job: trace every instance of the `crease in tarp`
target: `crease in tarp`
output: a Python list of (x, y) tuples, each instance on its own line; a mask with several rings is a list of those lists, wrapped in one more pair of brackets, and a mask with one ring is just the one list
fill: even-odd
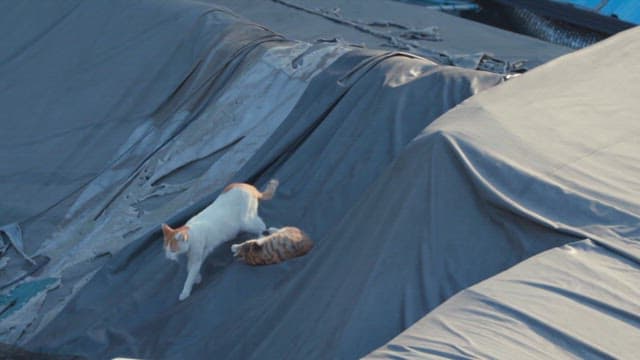
[[(448, 147), (457, 176), (462, 176), (482, 205), (478, 214), (510, 230), (517, 229), (528, 247), (558, 238), (560, 244), (514, 264), (465, 289), (448, 299), (394, 339), (369, 356), (373, 358), (421, 358), (441, 351), (452, 357), (465, 357), (463, 349), (483, 358), (503, 357), (508, 358), (633, 358), (637, 351), (639, 314), (640, 244), (638, 197), (633, 191), (638, 185), (637, 151), (630, 145), (637, 127), (630, 115), (638, 113), (638, 102), (628, 95), (638, 88), (637, 63), (631, 55), (639, 52), (636, 29), (541, 67), (505, 85), (483, 93), (442, 117), (412, 145), (415, 155), (426, 154), (434, 140)], [(511, 252), (499, 252), (493, 247), (477, 253), (467, 250), (466, 257), (489, 261), (493, 255), (509, 256)], [(479, 242), (490, 243), (497, 234), (477, 228), (477, 237), (468, 240), (468, 248)], [(613, 151), (601, 151), (621, 141), (627, 141)], [(516, 229), (518, 218), (529, 228)], [(407, 347), (417, 348), (417, 353), (402, 352)], [(442, 253), (450, 260), (456, 251)], [(464, 218), (452, 223), (461, 226)]]
[[(239, 48), (229, 56), (229, 60), (219, 67), (217, 71), (209, 74), (204, 80), (198, 79), (195, 80), (202, 83), (194, 89), (186, 89), (188, 94), (179, 94), (180, 90), (188, 83), (187, 78), (181, 85), (173, 95), (176, 98), (182, 97), (181, 103), (176, 104), (171, 104), (171, 111), (193, 105), (194, 103), (200, 105), (195, 109), (188, 109), (194, 116), (198, 116), (200, 111), (205, 107), (208, 102), (203, 99), (208, 95), (211, 86), (215, 85), (216, 81), (212, 80), (217, 78), (222, 74), (228, 73), (231, 66), (238, 66), (244, 59), (246, 55), (261, 45), (270, 42), (282, 42), (287, 41), (282, 36), (275, 34), (268, 34), (257, 40), (253, 40)], [(190, 75), (199, 76), (198, 71), (200, 66), (196, 66)], [(164, 110), (160, 107), (153, 113), (152, 117), (155, 117)], [(211, 61), (206, 64), (209, 65)]]
[(5, 307), (0, 316), (0, 338), (3, 343), (16, 343), (22, 335), (38, 316), (38, 312), (44, 301), (48, 292), (60, 286), (60, 279), (56, 278), (45, 278), (43, 279), (36, 279), (22, 283), (11, 290), (9, 294), (0, 295), (0, 303), (4, 303)]
[[(29, 277), (33, 276), (46, 266), (50, 262), (50, 257), (39, 255), (34, 258), (34, 264), (27, 270), (8, 281), (3, 284), (0, 284), (0, 290), (2, 290), (13, 287), (14, 285), (18, 284)], [(9, 260), (8, 256), (4, 256), (1, 261), (5, 266), (8, 264)]]
[[(584, 350), (588, 349), (590, 355), (594, 355), (598, 358), (607, 359), (614, 359), (615, 357), (603, 350), (595, 347), (570, 333), (563, 331), (563, 328), (554, 326), (532, 314), (529, 314), (522, 310), (501, 301), (486, 294), (469, 289), (468, 292), (478, 301), (499, 312), (507, 316), (511, 319), (520, 321), (527, 324), (532, 330), (552, 343), (579, 357), (584, 355)], [(539, 330), (543, 328), (545, 331)]]
[[(184, 97), (183, 101), (177, 105), (171, 104), (175, 107), (171, 110), (176, 114), (185, 114), (186, 118), (182, 121), (178, 122), (170, 122), (180, 124), (168, 137), (156, 146), (154, 150), (148, 153), (145, 158), (141, 160), (137, 167), (131, 174), (128, 179), (120, 186), (120, 190), (116, 191), (95, 216), (94, 220), (100, 217), (111, 204), (137, 176), (138, 173), (144, 165), (157, 151), (161, 149), (185, 129), (194, 118), (198, 117), (209, 102), (203, 99), (209, 94), (211, 86), (215, 86), (220, 82), (226, 82), (226, 79), (220, 79), (220, 75), (226, 73), (233, 72), (244, 60), (248, 53), (265, 43), (275, 41), (286, 41), (279, 35), (269, 34), (256, 40), (251, 41), (237, 49), (229, 58), (227, 62), (220, 66), (216, 72), (210, 74), (199, 86), (194, 89), (187, 89), (190, 96), (178, 95), (179, 90), (183, 88), (188, 81), (193, 75), (198, 73), (204, 62), (200, 62), (190, 73), (180, 85), (176, 92), (173, 95), (177, 97)], [(184, 108), (194, 103), (199, 105), (196, 109), (186, 109)], [(161, 107), (155, 111), (152, 117), (157, 117), (159, 113), (164, 112)], [(233, 66), (234, 70), (229, 68)]]
[[(293, 69), (295, 69), (304, 64), (305, 58), (317, 51), (321, 49), (326, 48), (328, 41), (318, 42), (314, 43), (307, 47), (308, 48), (291, 60), (290, 65)], [(336, 43), (334, 44), (341, 45), (345, 46), (348, 45), (343, 42), (337, 40), (332, 42)]]
[[(284, 153), (286, 151), (292, 151), (301, 146), (302, 142), (304, 142), (304, 140), (308, 138), (310, 133), (306, 134), (308, 135), (303, 135), (303, 139), (299, 140), (299, 142), (295, 145), (290, 145), (291, 147), (296, 146), (291, 150), (283, 150), (280, 152)], [(269, 163), (269, 159), (267, 157), (266, 161), (264, 157), (263, 156), (264, 163), (265, 161), (268, 165), (266, 167), (260, 168), (265, 171), (269, 171), (269, 166), (280, 166), (278, 165), (274, 165), (274, 162)], [(290, 116), (297, 119), (311, 117), (309, 118), (313, 118), (315, 117), (309, 116), (297, 116), (294, 109), (291, 114)], [(265, 146), (269, 146), (270, 149), (274, 148), (275, 146), (277, 149), (278, 145), (276, 144), (265, 144)], [(328, 112), (325, 111), (325, 115), (324, 113), (321, 118), (316, 118), (317, 120), (315, 121), (319, 121), (319, 119), (323, 119), (325, 116), (326, 118)], [(260, 345), (261, 349), (270, 346), (266, 343), (264, 343)], [(237, 177), (239, 179), (245, 179), (247, 178), (243, 176), (241, 172)], [(309, 125), (314, 129), (318, 127), (320, 125), (314, 124), (313, 125)], [(250, 181), (258, 180), (257, 177), (248, 177), (252, 180)], [(333, 103), (330, 105), (332, 109), (336, 106), (335, 103)], [(359, 63), (360, 64), (364, 63), (362, 62), (364, 61), (359, 61), (359, 62), (353, 65), (355, 66)], [(340, 95), (339, 101), (342, 97), (346, 95), (342, 94), (344, 95)], [(313, 93), (311, 89), (309, 89), (310, 94)], [(282, 127), (286, 126), (286, 123), (283, 123)], [(273, 176), (270, 173), (268, 177), (269, 177)], [(234, 353), (235, 355), (233, 356), (238, 356), (238, 355)], [(277, 159), (273, 161), (278, 161), (278, 159)], [(291, 311), (296, 311), (292, 309)], [(276, 137), (278, 136), (274, 136), (274, 138)], [(266, 179), (267, 177), (263, 178)], [(282, 163), (281, 161), (280, 164)]]
[[(37, 213), (30, 216), (26, 218), (20, 219), (22, 224), (30, 221), (39, 216), (46, 213), (50, 210), (55, 208), (59, 205), (78, 194), (78, 192), (88, 184), (92, 182), (96, 178), (92, 177), (92, 178), (88, 180), (83, 182), (82, 186), (80, 186), (67, 194), (62, 194), (63, 196), (58, 199), (54, 199), (55, 201), (48, 206)], [(74, 16), (74, 21), (79, 22), (78, 16)], [(87, 12), (85, 7), (83, 13)], [(228, 11), (224, 11), (225, 13), (230, 14)], [(45, 205), (49, 205), (49, 204), (44, 203)], [(173, 16), (170, 18), (174, 18)]]
[[(589, 238), (603, 246), (623, 256), (628, 259), (640, 264), (640, 247), (637, 253), (631, 251), (632, 247), (623, 249), (618, 242), (625, 238), (617, 234), (611, 233), (611, 229), (600, 230), (600, 226), (582, 226), (578, 224), (571, 224), (561, 219), (555, 220), (544, 215), (534, 208), (520, 203), (498, 188), (489, 180), (485, 176), (474, 163), (463, 148), (471, 149), (472, 147), (459, 137), (455, 137), (443, 131), (442, 136), (452, 148), (461, 162), (470, 174), (469, 178), (476, 184), (476, 188), (481, 196), (497, 206), (501, 207), (549, 228), (578, 238)], [(547, 178), (544, 184), (549, 188), (563, 189), (560, 185)], [(587, 198), (578, 192), (574, 192), (573, 196), (581, 200), (598, 201), (593, 198)], [(633, 222), (634, 214), (621, 210), (616, 211)], [(529, 172), (533, 171), (520, 168), (509, 167), (514, 173)], [(536, 178), (544, 178), (539, 175), (533, 174)], [(501, 162), (503, 166), (510, 166), (505, 162)]]
[[(413, 54), (395, 51), (389, 52), (380, 52), (379, 50), (355, 49), (349, 53), (349, 57), (354, 57), (359, 60), (348, 71), (336, 78), (334, 82), (329, 81), (323, 85), (323, 91), (332, 88), (339, 89), (339, 95), (332, 99), (330, 104), (319, 104), (315, 101), (313, 106), (322, 108), (322, 112), (317, 115), (312, 123), (303, 124), (299, 121), (292, 126), (285, 122), (277, 129), (273, 136), (275, 138), (284, 137), (285, 133), (290, 140), (288, 144), (280, 143), (276, 146), (265, 144), (264, 151), (258, 151), (259, 157), (252, 158), (249, 162), (258, 161), (263, 163), (260, 169), (253, 174), (246, 174), (240, 173), (235, 176), (235, 181), (254, 183), (265, 173), (269, 172), (269, 168), (277, 168), (279, 164), (284, 163), (287, 159), (313, 132), (347, 93), (349, 89), (376, 66), (382, 62), (397, 56), (431, 62), (419, 56)], [(309, 112), (308, 108), (296, 108), (290, 112)], [(309, 88), (304, 92), (310, 94), (316, 90)], [(297, 136), (290, 136), (293, 132)], [(310, 116), (304, 116), (305, 120)], [(248, 168), (256, 164), (251, 164)]]
[[(571, 358), (575, 357), (624, 358), (624, 354), (635, 349), (633, 340), (639, 337), (633, 331), (640, 321), (635, 310), (637, 306), (629, 295), (633, 295), (634, 275), (640, 266), (621, 258), (589, 239), (583, 239), (554, 248), (532, 257), (497, 275), (460, 292), (381, 348), (369, 354), (366, 358), (381, 358), (395, 355), (401, 358), (419, 358), (434, 352), (449, 350), (449, 357), (467, 356), (469, 352), (484, 358), (492, 358), (498, 355), (533, 358)], [(578, 328), (566, 326), (582, 319), (586, 321)], [(607, 346), (607, 335), (616, 334), (616, 339), (608, 342), (613, 346)], [(405, 348), (417, 349), (415, 354), (404, 353)], [(581, 268), (586, 276), (577, 276)]]
[(79, 8), (84, 2), (81, 0), (77, 0), (75, 4), (64, 14), (61, 16), (54, 22), (45, 29), (44, 29), (37, 35), (28, 43), (21, 48), (17, 50), (12, 54), (8, 56), (4, 59), (0, 59), (0, 66), (4, 66), (12, 62), (18, 58), (22, 55), (33, 46), (39, 42), (45, 37), (50, 34), (52, 30), (59, 26)]
[(35, 266), (36, 264), (32, 257), (25, 253), (24, 248), (22, 237), (22, 231), (20, 227), (17, 223), (12, 223), (0, 227), (0, 234), (4, 233), (6, 237), (11, 244), (21, 256)]
[[(5, 268), (8, 264), (10, 260), (10, 257), (3, 253), (7, 250), (6, 249), (4, 246), (1, 250), (0, 248), (0, 257), (0, 271), (4, 271)], [(7, 247), (9, 246), (7, 245), (6, 245)]]
[[(318, 10), (311, 9), (304, 6), (283, 0), (271, 0), (274, 2), (301, 11), (314, 15), (323, 17), (331, 21), (344, 25), (352, 27), (358, 30), (385, 40), (397, 47), (404, 47), (408, 50), (418, 45), (412, 42), (400, 40), (398, 37), (409, 40), (411, 39), (435, 41), (441, 41), (441, 36), (438, 27), (434, 26), (419, 29), (417, 28), (410, 28), (400, 24), (388, 21), (384, 21), (364, 22), (356, 20), (347, 19), (339, 14), (339, 9), (335, 9), (334, 11)], [(397, 36), (374, 30), (373, 27), (382, 27), (401, 29)]]

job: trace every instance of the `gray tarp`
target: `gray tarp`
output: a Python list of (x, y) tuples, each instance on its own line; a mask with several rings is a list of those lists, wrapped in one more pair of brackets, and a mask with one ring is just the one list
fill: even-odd
[[(278, 0), (274, 1), (236, 0), (205, 0), (223, 5), (244, 16), (290, 38), (311, 41), (318, 39), (327, 39), (340, 38), (349, 43), (364, 44), (369, 47), (378, 47), (405, 50), (404, 46), (411, 43), (415, 52), (425, 51), (432, 54), (437, 53), (448, 55), (458, 64), (469, 64), (477, 61), (482, 54), (489, 54), (502, 60), (515, 62), (524, 60), (529, 69), (571, 51), (571, 49), (461, 18), (421, 6), (418, 1), (371, 0), (362, 1), (344, 0)], [(439, 41), (409, 39), (400, 35), (406, 31), (418, 31), (435, 27), (438, 31)], [(343, 22), (337, 22), (321, 15), (323, 14)], [(348, 23), (360, 25), (357, 29)], [(313, 12), (309, 13), (299, 9), (306, 9)]]
[[(632, 31), (588, 50), (560, 59), (473, 98), (429, 125), (432, 121), (471, 95), (502, 82), (499, 75), (437, 65), (406, 54), (346, 48), (338, 44), (308, 44), (287, 41), (267, 30), (212, 6), (184, 2), (71, 2), (46, 16), (37, 2), (3, 4), (3, 17), (39, 19), (31, 27), (2, 22), (3, 30), (19, 33), (0, 54), (3, 91), (0, 101), (11, 117), (0, 121), (1, 131), (8, 134), (24, 120), (25, 128), (3, 143), (2, 194), (13, 202), (3, 203), (0, 224), (20, 223), (27, 253), (50, 256), (51, 261), (29, 284), (55, 278), (39, 296), (0, 321), (1, 338), (36, 350), (79, 354), (94, 358), (129, 356), (152, 358), (350, 358), (364, 355), (386, 343), (457, 292), (489, 278), (537, 253), (588, 237), (598, 246), (623, 254), (637, 268), (638, 204), (637, 106), (631, 96), (637, 88), (638, 31)], [(158, 224), (165, 220), (178, 225), (210, 202), (224, 184), (234, 179), (262, 184), (274, 176), (282, 181), (277, 196), (259, 210), (270, 226), (295, 225), (310, 233), (318, 244), (309, 255), (276, 266), (250, 267), (233, 261), (227, 245), (212, 254), (203, 268), (203, 281), (184, 303), (176, 300), (185, 275), (184, 265), (167, 261), (162, 254)], [(618, 291), (637, 305), (637, 294), (613, 284), (607, 291)], [(385, 350), (402, 357), (405, 340)], [(40, 176), (23, 176), (45, 162)], [(553, 355), (571, 357), (569, 345)], [(628, 311), (613, 311), (631, 324)], [(24, 163), (6, 161), (22, 155)], [(49, 138), (57, 144), (41, 149)], [(43, 123), (41, 114), (56, 115)], [(530, 287), (519, 288), (526, 299)], [(96, 64), (105, 72), (87, 70)], [(87, 123), (87, 114), (101, 120)], [(41, 200), (31, 195), (47, 191)]]
[[(333, 349), (318, 341), (301, 341), (297, 337), (324, 337), (328, 342), (338, 329), (333, 321), (340, 321), (345, 308), (326, 309), (323, 303), (333, 298), (348, 300), (351, 294), (340, 296), (329, 290), (341, 277), (341, 270), (334, 267), (336, 260), (348, 261), (349, 257), (320, 255), (339, 242), (332, 230), (342, 223), (348, 211), (385, 167), (422, 128), (446, 110), (476, 91), (499, 82), (501, 77), (492, 74), (439, 66), (400, 54), (389, 54), (377, 51), (353, 51), (344, 55), (311, 83), (298, 103), (280, 127), (235, 178), (262, 181), (271, 177), (280, 178), (281, 184), (275, 199), (262, 205), (261, 211), (268, 224), (278, 226), (293, 224), (306, 230), (318, 242), (314, 254), (279, 266), (254, 268), (232, 261), (228, 246), (213, 254), (205, 266), (203, 282), (186, 302), (178, 303), (176, 294), (185, 278), (184, 266), (169, 262), (163, 256), (158, 232), (132, 244), (92, 280), (59, 316), (29, 344), (47, 350), (77, 353), (93, 356), (120, 355), (156, 358), (169, 357), (201, 358), (211, 354), (229, 358), (305, 356), (312, 350), (318, 357)], [(370, 329), (365, 350), (371, 349), (385, 339), (376, 334), (389, 328)], [(291, 313), (291, 308), (298, 305), (304, 288), (311, 289), (305, 310)], [(320, 324), (310, 315), (315, 311), (334, 320)], [(334, 268), (325, 280), (315, 280), (310, 276)], [(359, 347), (351, 346), (348, 354), (355, 355), (362, 352)], [(213, 196), (195, 207), (204, 206)], [(108, 295), (114, 301), (101, 301)], [(174, 341), (163, 342), (170, 336)], [(402, 329), (390, 329), (395, 333)]]
[[(263, 209), (270, 223), (300, 225), (322, 243), (323, 235), (333, 227), (390, 161), (426, 124), (474, 93), (503, 81), (499, 75), (445, 67), (405, 54), (363, 50), (353, 51), (339, 44), (323, 43), (313, 45), (289, 41), (216, 7), (188, 3), (124, 2), (70, 2), (45, 16), (39, 2), (5, 3), (2, 13), (21, 19), (32, 19), (6, 49), (2, 71), (12, 88), (3, 93), (2, 101), (11, 117), (2, 121), (2, 132), (15, 134), (4, 142), (2, 223), (20, 224), (27, 254), (40, 254), (52, 259), (39, 273), (3, 293), (2, 341), (27, 345), (33, 348), (91, 355), (141, 355), (166, 356), (191, 351), (196, 358), (210, 351), (233, 353), (232, 337), (217, 336), (221, 341), (188, 347), (186, 342), (158, 345), (161, 332), (176, 334), (170, 318), (183, 329), (185, 339), (203, 335), (214, 325), (222, 335), (230, 330), (224, 323), (244, 321), (246, 328), (256, 321), (241, 311), (297, 277), (281, 272), (291, 265), (260, 269), (259, 273), (238, 264), (222, 268), (231, 261), (227, 246), (211, 258), (214, 265), (204, 272), (208, 287), (201, 287), (190, 301), (205, 301), (214, 310), (201, 317), (202, 305), (177, 302), (173, 289), (184, 280), (183, 268), (162, 258), (155, 230), (174, 213), (182, 220), (207, 204), (230, 179), (253, 179), (268, 169), (283, 182), (277, 199)], [(10, 282), (16, 272), (29, 272), (21, 258), (13, 253), (1, 280)], [(87, 296), (92, 297), (90, 318), (82, 308)], [(94, 274), (106, 261), (112, 264), (94, 278)], [(278, 304), (275, 297), (264, 305)], [(237, 292), (241, 283), (247, 290)], [(123, 304), (114, 309), (113, 301)]]
[(559, 359), (566, 358), (591, 359), (636, 359), (640, 340), (640, 315), (638, 301), (640, 295), (638, 262), (589, 240), (583, 240), (550, 250), (523, 262), (510, 269), (456, 295), (383, 347), (367, 357), (376, 359), (473, 358)]
[[(195, 3), (144, 1), (64, 2), (44, 6), (38, 1), (0, 3), (2, 34), (9, 34), (1, 52), (0, 81), (2, 109), (0, 131), (4, 135), (0, 157), (0, 224), (14, 244), (24, 244), (26, 254), (40, 254), (52, 260), (38, 277), (62, 282), (34, 283), (32, 278), (0, 299), (3, 309), (0, 324), (1, 341), (12, 342), (30, 337), (22, 332), (30, 325), (29, 334), (38, 329), (35, 319), (46, 323), (93, 274), (110, 255), (150, 230), (175, 212), (200, 200), (204, 195), (224, 186), (287, 116), (312, 77), (348, 49), (336, 44), (317, 45), (288, 41), (221, 8)], [(3, 258), (0, 279), (2, 286), (31, 273), (34, 267), (11, 248)], [(27, 296), (56, 286), (44, 302), (43, 296)], [(4, 305), (16, 303), (5, 312)]]
[[(375, 358), (473, 357), (488, 358), (636, 358), (640, 344), (640, 125), (637, 119), (640, 107), (635, 95), (640, 93), (640, 29), (635, 28), (604, 42), (539, 67), (522, 77), (479, 95), (439, 119), (411, 144), (392, 169), (388, 183), (398, 184), (398, 177), (451, 178), (454, 172), (465, 178), (463, 187), (471, 190), (467, 198), (456, 201), (456, 211), (448, 212), (433, 199), (450, 197), (451, 190), (436, 187), (427, 200), (443, 220), (430, 220), (444, 235), (431, 234), (423, 246), (429, 249), (443, 248), (437, 255), (445, 263), (435, 268), (431, 257), (421, 258), (430, 273), (446, 268), (448, 277), (447, 287), (466, 271), (487, 274), (499, 269), (491, 264), (494, 258), (506, 261), (511, 254), (530, 255), (536, 246), (568, 241), (572, 235), (577, 242), (561, 248), (551, 250), (465, 291), (431, 312), (414, 326), (371, 355)], [(429, 165), (438, 175), (402, 174), (401, 169), (424, 165), (424, 158), (440, 158), (437, 154), (450, 154), (449, 165)], [(478, 218), (484, 218), (498, 230), (490, 232), (475, 225)], [(469, 231), (452, 236), (452, 229), (471, 225)], [(475, 202), (477, 211), (471, 213), (464, 207)], [(433, 283), (426, 283), (427, 293), (434, 294)]]

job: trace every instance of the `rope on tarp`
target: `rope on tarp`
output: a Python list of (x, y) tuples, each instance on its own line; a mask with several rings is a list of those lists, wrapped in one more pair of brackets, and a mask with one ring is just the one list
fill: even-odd
[(407, 27), (401, 24), (390, 22), (365, 22), (344, 18), (339, 13), (339, 9), (337, 8), (330, 11), (319, 9), (312, 9), (284, 0), (272, 0), (273, 2), (318, 16), (319, 16), (340, 24), (350, 26), (364, 32), (391, 42), (396, 41), (395, 37), (386, 33), (374, 30), (369, 27), (376, 26), (395, 27), (402, 30), (421, 33), (421, 39), (432, 41), (442, 41), (437, 25), (421, 29), (416, 29)]
[[(411, 50), (420, 46), (415, 43), (403, 40), (400, 38), (415, 39), (420, 38), (421, 40), (438, 41), (443, 41), (438, 27), (434, 26), (421, 29), (410, 28), (404, 25), (393, 22), (385, 21), (364, 22), (345, 18), (339, 14), (339, 9), (334, 9), (330, 11), (319, 9), (312, 9), (284, 0), (271, 0), (274, 2), (290, 8), (325, 18), (336, 23), (352, 27), (360, 31), (384, 40), (395, 47), (405, 50)], [(373, 29), (372, 27), (380, 27), (395, 28), (401, 30), (398, 36)], [(446, 59), (449, 56), (430, 50), (434, 57)]]
[[(446, 53), (433, 50), (420, 45), (415, 41), (443, 41), (438, 27), (434, 26), (423, 28), (412, 28), (392, 21), (374, 21), (370, 22), (348, 19), (339, 14), (339, 8), (331, 10), (313, 9), (285, 0), (271, 0), (275, 3), (300, 11), (324, 18), (338, 24), (348, 26), (365, 33), (384, 40), (389, 47), (415, 53), (440, 65), (459, 66), (502, 74), (520, 73), (526, 71), (525, 61), (510, 62), (495, 58), (489, 54), (475, 54), (468, 56), (452, 56)], [(395, 33), (389, 33), (374, 29), (378, 27), (396, 29)], [(468, 66), (470, 57), (476, 59), (472, 66)]]

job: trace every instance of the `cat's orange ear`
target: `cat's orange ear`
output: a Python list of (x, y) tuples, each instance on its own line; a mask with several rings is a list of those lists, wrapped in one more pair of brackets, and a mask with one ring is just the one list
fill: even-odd
[(163, 235), (168, 238), (176, 231), (170, 227), (166, 224), (162, 224), (162, 227)]

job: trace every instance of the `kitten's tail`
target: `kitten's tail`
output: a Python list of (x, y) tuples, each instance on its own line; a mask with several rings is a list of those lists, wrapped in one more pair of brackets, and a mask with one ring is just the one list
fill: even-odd
[(260, 200), (271, 200), (275, 194), (277, 188), (279, 184), (279, 180), (273, 179), (268, 182), (268, 183), (264, 189), (261, 193)]

